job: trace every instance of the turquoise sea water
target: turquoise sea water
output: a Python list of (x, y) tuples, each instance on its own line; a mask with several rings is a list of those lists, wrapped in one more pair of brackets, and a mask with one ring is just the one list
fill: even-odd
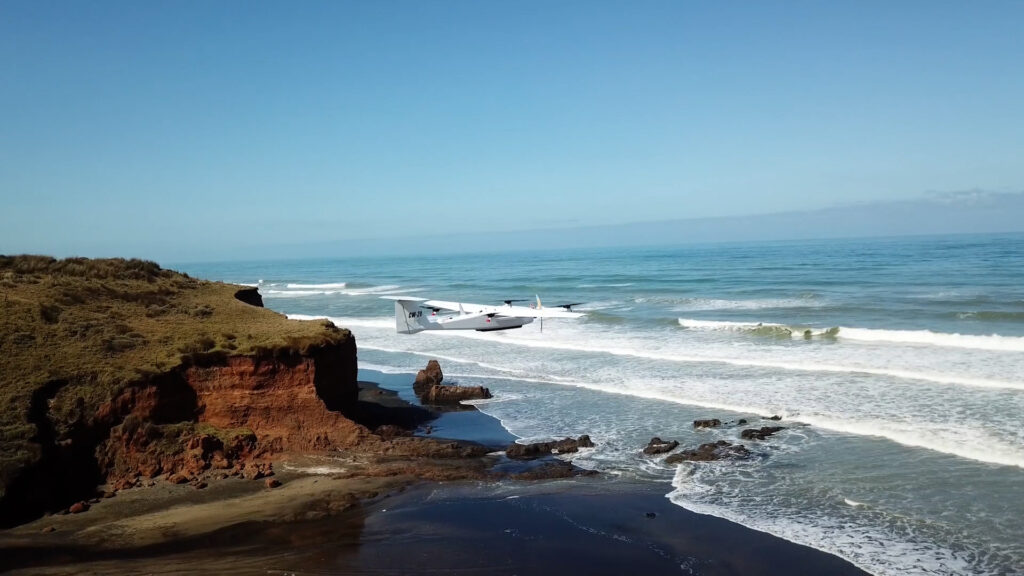
[[(203, 278), (258, 285), (268, 307), (298, 318), (327, 317), (356, 333), (361, 367), (390, 373), (415, 372), (430, 358), (440, 359), (448, 381), (489, 387), (496, 397), (477, 406), (524, 440), (589, 433), (599, 445), (573, 458), (581, 466), (661, 484), (672, 502), (689, 509), (715, 515), (841, 556), (874, 574), (1024, 574), (1024, 234), (718, 245), (422, 257), (188, 264), (172, 266)], [(396, 294), (482, 303), (539, 295), (546, 305), (581, 301), (582, 320), (546, 320), (510, 331), (395, 334), (393, 304), (379, 296)], [(692, 419), (748, 420), (760, 427), (760, 416), (780, 414), (787, 429), (764, 442), (745, 442), (758, 456), (748, 461), (668, 466), (639, 452), (651, 436), (678, 439), (686, 447), (719, 439), (738, 441), (739, 427), (694, 431)]]

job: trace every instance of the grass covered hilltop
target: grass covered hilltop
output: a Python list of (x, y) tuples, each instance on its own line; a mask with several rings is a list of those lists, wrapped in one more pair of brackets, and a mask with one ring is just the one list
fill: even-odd
[[(91, 435), (92, 450), (102, 439), (95, 422), (99, 408), (131, 387), (186, 367), (216, 364), (231, 356), (278, 358), (304, 354), (312, 347), (334, 346), (351, 338), (349, 333), (325, 321), (309, 322), (291, 321), (277, 313), (264, 309), (257, 290), (222, 283), (198, 280), (142, 260), (72, 258), (60, 260), (43, 256), (0, 256), (0, 500), (21, 472), (39, 463), (49, 450)], [(156, 422), (165, 426), (192, 426), (188, 423)]]

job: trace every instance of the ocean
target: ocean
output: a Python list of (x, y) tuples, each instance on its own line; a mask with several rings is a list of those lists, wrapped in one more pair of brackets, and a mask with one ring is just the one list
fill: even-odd
[[(361, 369), (392, 374), (415, 373), (432, 357), (440, 360), (448, 383), (488, 386), (495, 396), (476, 405), (524, 441), (589, 434), (598, 446), (572, 456), (577, 466), (664, 486), (665, 496), (680, 507), (726, 519), (843, 557), (872, 574), (1024, 574), (1024, 234), (695, 245), (663, 247), (168, 265), (198, 277), (259, 286), (267, 307), (298, 319), (327, 317), (356, 334)], [(583, 319), (550, 319), (510, 331), (395, 334), (393, 303), (379, 296), (403, 295), (498, 305), (507, 298), (541, 299), (546, 306), (579, 301)], [(750, 428), (777, 423), (760, 418), (778, 414), (785, 430), (763, 441), (743, 441), (756, 454), (749, 460), (669, 466), (640, 452), (652, 436), (679, 440), (685, 448), (720, 439), (738, 442), (739, 426), (694, 430), (693, 419), (750, 420)]]

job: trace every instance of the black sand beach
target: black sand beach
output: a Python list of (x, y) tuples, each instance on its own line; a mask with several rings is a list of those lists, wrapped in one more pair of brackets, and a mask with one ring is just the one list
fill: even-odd
[[(96, 505), (88, 515), (47, 517), (0, 535), (0, 570), (20, 574), (170, 574), (193, 573), (242, 574), (625, 574), (767, 575), (785, 573), (852, 575), (865, 573), (839, 558), (719, 519), (693, 513), (672, 504), (664, 496), (669, 486), (599, 476), (564, 480), (476, 482), (420, 482), (409, 488), (380, 479), (361, 487), (372, 496), (336, 515), (296, 514), (294, 510), (312, 510), (347, 480), (309, 474), (313, 460), (279, 467), (283, 487), (273, 491), (261, 490), (258, 484), (230, 478), (190, 497), (191, 489), (173, 486), (138, 489)], [(477, 411), (451, 412), (432, 422), (438, 434), (496, 441), (508, 436), (497, 421)], [(191, 520), (249, 508), (254, 511), (245, 519), (196, 533), (175, 533), (171, 518)], [(108, 518), (96, 547), (81, 544), (103, 514)], [(136, 526), (156, 535), (152, 541), (133, 533), (132, 517), (149, 518)], [(391, 386), (409, 376), (374, 374)], [(108, 541), (120, 532), (128, 542), (130, 536), (138, 539), (137, 546)], [(171, 509), (159, 512), (161, 499)], [(52, 533), (41, 533), (48, 526), (58, 526)]]

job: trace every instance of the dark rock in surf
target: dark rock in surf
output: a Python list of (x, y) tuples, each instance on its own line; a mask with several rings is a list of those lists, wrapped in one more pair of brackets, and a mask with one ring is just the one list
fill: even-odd
[(778, 426), (767, 426), (759, 429), (746, 429), (741, 432), (741, 438), (748, 440), (762, 440), (786, 428)]
[(717, 427), (721, 425), (721, 421), (718, 419), (702, 419), (693, 421), (693, 428), (712, 428)]
[(655, 455), (670, 452), (679, 446), (679, 442), (674, 440), (670, 441), (665, 441), (657, 437), (653, 437), (647, 446), (643, 449), (643, 453), (649, 455)]
[(488, 388), (480, 386), (468, 387), (449, 385), (433, 385), (425, 393), (420, 396), (421, 402), (425, 404), (456, 404), (464, 400), (481, 399), (488, 399), (493, 397)]
[(782, 417), (778, 415), (774, 415), (770, 417), (765, 417), (765, 419), (776, 421), (778, 421), (782, 420)]
[(534, 459), (554, 453), (561, 454), (577, 452), (580, 447), (594, 447), (593, 443), (587, 434), (576, 439), (568, 438), (556, 441), (532, 443), (533, 444), (511, 444), (505, 450), (507, 458), (523, 460)]
[(457, 404), (463, 400), (480, 399), (487, 399), (493, 397), (488, 389), (482, 386), (466, 387), (442, 384), (443, 374), (439, 363), (433, 359), (428, 362), (426, 368), (418, 372), (413, 385), (414, 392), (420, 399), (422, 403), (438, 405), (445, 404)]
[(714, 461), (728, 459), (744, 459), (750, 456), (750, 451), (741, 445), (735, 445), (723, 439), (713, 443), (707, 443), (700, 445), (696, 450), (686, 450), (679, 453), (668, 456), (665, 460), (665, 464), (675, 464), (686, 461), (704, 462), (705, 461)]
[(418, 396), (422, 396), (428, 392), (432, 386), (440, 385), (443, 380), (443, 374), (440, 366), (436, 359), (429, 360), (425, 369), (419, 371), (416, 376), (413, 385), (414, 393)]

